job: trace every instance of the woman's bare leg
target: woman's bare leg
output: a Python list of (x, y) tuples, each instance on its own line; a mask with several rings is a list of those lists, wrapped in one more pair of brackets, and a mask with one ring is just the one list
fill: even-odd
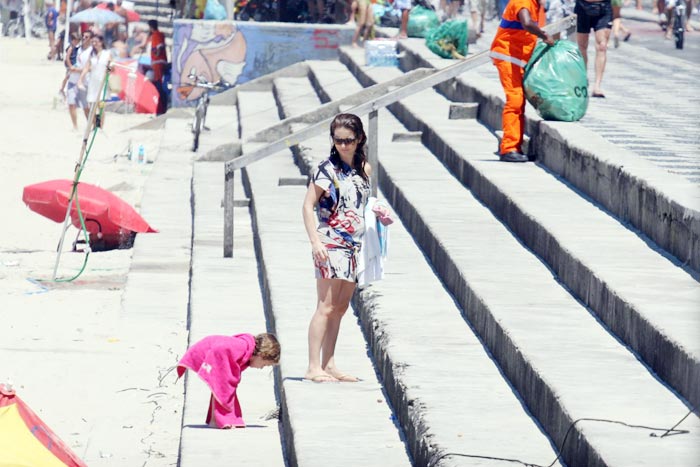
[(358, 381), (356, 377), (345, 374), (336, 367), (334, 356), (341, 321), (349, 306), (356, 284), (351, 282), (341, 280), (336, 294), (333, 298), (333, 313), (329, 316), (328, 326), (325, 338), (322, 345), (322, 365), (324, 372), (341, 381)]

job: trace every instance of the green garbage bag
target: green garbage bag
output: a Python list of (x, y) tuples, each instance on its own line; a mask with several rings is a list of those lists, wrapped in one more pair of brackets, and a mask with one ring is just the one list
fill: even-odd
[(551, 47), (542, 42), (538, 43), (529, 62), (525, 68), (523, 84), (525, 96), (544, 120), (570, 121), (577, 121), (585, 115), (588, 103), (588, 85), (585, 62), (576, 44), (565, 40), (559, 40)]
[(418, 5), (410, 10), (407, 28), (407, 34), (411, 37), (425, 37), (429, 30), (437, 27), (440, 23), (437, 13), (430, 9)]
[(466, 20), (451, 20), (444, 23), (438, 27), (430, 30), (426, 36), (426, 44), (429, 49), (436, 54), (444, 58), (463, 58), (467, 55), (468, 49), (468, 28)]

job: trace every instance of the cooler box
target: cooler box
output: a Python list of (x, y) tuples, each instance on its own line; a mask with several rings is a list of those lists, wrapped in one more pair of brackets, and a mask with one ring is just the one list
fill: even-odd
[(366, 66), (387, 66), (396, 67), (399, 65), (397, 49), (397, 41), (393, 40), (369, 40), (364, 43), (365, 50)]

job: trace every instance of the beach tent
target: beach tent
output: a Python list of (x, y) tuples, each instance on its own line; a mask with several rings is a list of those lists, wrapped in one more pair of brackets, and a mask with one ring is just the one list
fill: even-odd
[(12, 390), (0, 383), (0, 466), (43, 467), (87, 467), (50, 429)]

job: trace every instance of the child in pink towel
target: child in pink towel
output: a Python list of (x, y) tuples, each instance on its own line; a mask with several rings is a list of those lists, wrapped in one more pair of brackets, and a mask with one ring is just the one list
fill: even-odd
[(262, 368), (279, 363), (280, 353), (280, 345), (275, 335), (267, 333), (263, 333), (256, 336), (249, 334), (240, 334), (232, 336), (211, 335), (190, 346), (178, 364), (177, 369), (178, 377), (182, 376), (187, 369), (194, 371), (210, 388), (211, 394), (206, 423), (219, 428), (245, 427), (236, 391), (241, 379), (241, 374), (247, 367)]

